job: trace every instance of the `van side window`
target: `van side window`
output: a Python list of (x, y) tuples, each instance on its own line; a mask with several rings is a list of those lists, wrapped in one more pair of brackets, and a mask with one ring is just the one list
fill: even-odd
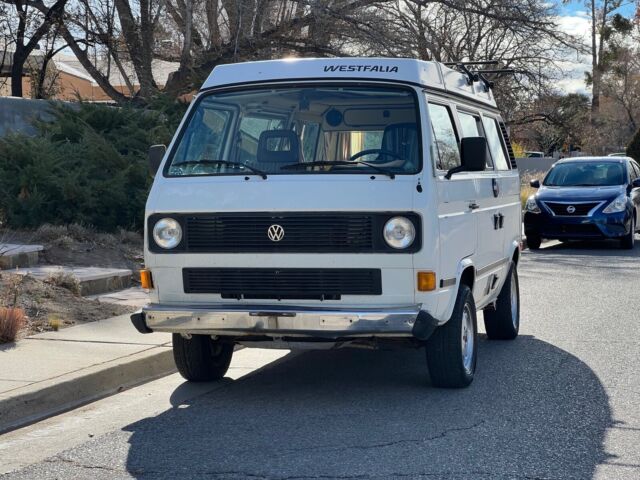
[[(458, 111), (458, 115), (461, 128), (461, 138), (470, 137), (485, 137), (484, 132), (482, 128), (480, 116)], [(487, 152), (487, 169), (493, 169), (493, 165), (490, 152)]]
[(436, 104), (429, 103), (429, 113), (435, 145), (437, 149), (439, 157), (436, 166), (439, 170), (448, 170), (461, 164), (459, 148), (454, 125), (450, 111), (448, 107)]
[(510, 168), (509, 164), (502, 141), (500, 137), (499, 129), (497, 121), (495, 119), (488, 117), (483, 117), (483, 121), (482, 121), (490, 151), (495, 165), (498, 170), (509, 170)]
[(637, 163), (633, 162), (631, 162), (633, 168), (636, 173), (636, 175), (639, 179), (640, 177), (640, 167)]
[(636, 171), (632, 163), (630, 161), (628, 164), (628, 169), (630, 182), (633, 182), (638, 176)]
[(461, 137), (474, 137), (483, 136), (480, 132), (480, 118), (471, 114), (463, 112), (458, 112), (460, 122), (461, 130)]

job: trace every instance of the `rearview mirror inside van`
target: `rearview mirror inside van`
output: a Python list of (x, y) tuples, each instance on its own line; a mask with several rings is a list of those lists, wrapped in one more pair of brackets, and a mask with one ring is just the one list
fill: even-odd
[(160, 144), (150, 146), (148, 153), (149, 167), (151, 175), (154, 176), (159, 168), (163, 158), (166, 152), (166, 146)]
[(486, 139), (483, 137), (467, 137), (461, 139), (461, 165), (451, 169), (446, 173), (445, 178), (450, 179), (453, 174), (467, 171), (471, 172), (476, 171), (484, 171), (487, 164), (487, 155), (488, 149)]

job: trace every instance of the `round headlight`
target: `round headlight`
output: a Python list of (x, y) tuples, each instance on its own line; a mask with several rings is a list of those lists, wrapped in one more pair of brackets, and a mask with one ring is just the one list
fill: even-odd
[(167, 249), (175, 248), (180, 242), (182, 238), (182, 229), (178, 221), (171, 218), (163, 218), (156, 223), (153, 229), (153, 237), (156, 244), (162, 248)]
[(414, 242), (416, 234), (414, 225), (410, 220), (404, 217), (394, 217), (386, 222), (383, 231), (384, 238), (388, 245), (396, 249), (404, 249), (409, 247)]

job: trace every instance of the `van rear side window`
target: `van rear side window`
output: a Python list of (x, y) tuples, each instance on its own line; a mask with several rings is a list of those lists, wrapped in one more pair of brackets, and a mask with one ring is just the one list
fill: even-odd
[[(485, 137), (481, 122), (480, 116), (464, 112), (458, 111), (458, 116), (461, 128), (462, 137)], [(493, 168), (491, 154), (488, 150), (487, 155), (487, 169), (492, 170)]]
[(509, 161), (505, 153), (504, 145), (500, 136), (497, 120), (489, 117), (483, 117), (483, 126), (486, 133), (486, 137), (493, 160), (497, 170), (509, 170), (510, 168)]
[(449, 108), (440, 104), (429, 103), (429, 112), (434, 140), (438, 155), (436, 167), (440, 170), (448, 170), (461, 164), (458, 142), (452, 117)]

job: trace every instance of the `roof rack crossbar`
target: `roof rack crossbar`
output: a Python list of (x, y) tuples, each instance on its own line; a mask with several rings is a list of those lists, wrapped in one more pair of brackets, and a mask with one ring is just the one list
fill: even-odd
[(447, 62), (443, 62), (443, 64), (447, 66), (468, 65), (498, 65), (500, 61), (494, 60), (487, 60), (483, 61), (465, 61)]
[(507, 74), (515, 74), (517, 70), (513, 69), (487, 69), (483, 70), (478, 70), (477, 73), (480, 74), (502, 74), (500, 73)]

